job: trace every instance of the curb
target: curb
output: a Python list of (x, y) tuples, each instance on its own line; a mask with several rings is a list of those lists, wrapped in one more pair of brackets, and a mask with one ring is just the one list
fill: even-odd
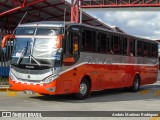
[(9, 87), (9, 85), (0, 85), (0, 92), (8, 91)]

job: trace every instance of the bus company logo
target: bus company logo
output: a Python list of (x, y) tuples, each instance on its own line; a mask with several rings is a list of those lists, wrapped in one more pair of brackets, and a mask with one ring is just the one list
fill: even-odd
[(11, 114), (11, 112), (2, 112), (2, 117), (12, 117)]
[(30, 75), (26, 76), (30, 79)]

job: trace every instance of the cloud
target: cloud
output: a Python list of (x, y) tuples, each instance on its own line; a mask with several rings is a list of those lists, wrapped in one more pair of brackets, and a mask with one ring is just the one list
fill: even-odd
[(128, 22), (127, 21), (127, 26), (131, 27), (140, 26), (138, 25), (143, 25), (145, 23), (143, 21), (139, 20), (132, 20)]
[(87, 10), (86, 12), (91, 15), (95, 17), (100, 19), (103, 22), (108, 25), (112, 26), (116, 26), (120, 28), (129, 34), (146, 38), (153, 39), (160, 39), (160, 33), (159, 35), (160, 29), (160, 25), (159, 20), (160, 22), (160, 15), (159, 17), (160, 12), (156, 11), (113, 11), (103, 12), (101, 11), (97, 12), (89, 11)]
[[(92, 16), (108, 25), (112, 26), (116, 26), (118, 27), (129, 34), (145, 38), (154, 39), (160, 39), (160, 14), (159, 16), (160, 12), (158, 11), (148, 11), (152, 9), (148, 8), (147, 11), (144, 11), (147, 9), (143, 8), (135, 8), (135, 9), (130, 11), (124, 10), (114, 10), (116, 9), (109, 10), (103, 9), (99, 11), (94, 9), (92, 10), (85, 10), (86, 12)], [(67, 0), (65, 1), (71, 2), (71, 0)]]

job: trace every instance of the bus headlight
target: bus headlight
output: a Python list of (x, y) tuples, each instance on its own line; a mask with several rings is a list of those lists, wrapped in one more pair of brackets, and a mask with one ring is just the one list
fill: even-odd
[(54, 75), (50, 76), (44, 79), (43, 82), (43, 83), (47, 83), (46, 84), (51, 82), (59, 77), (59, 75)]
[(10, 71), (9, 75), (10, 79), (16, 81), (17, 81), (17, 79)]

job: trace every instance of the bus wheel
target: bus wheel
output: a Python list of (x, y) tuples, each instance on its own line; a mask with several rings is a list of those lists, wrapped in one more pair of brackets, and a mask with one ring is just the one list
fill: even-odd
[(75, 94), (74, 95), (75, 98), (80, 100), (84, 99), (88, 97), (90, 93), (90, 84), (88, 80), (89, 79), (83, 78), (80, 84), (79, 88), (79, 92)]
[(136, 75), (134, 79), (133, 84), (130, 89), (132, 90), (130, 91), (137, 92), (139, 90), (140, 84), (140, 80), (139, 76)]

